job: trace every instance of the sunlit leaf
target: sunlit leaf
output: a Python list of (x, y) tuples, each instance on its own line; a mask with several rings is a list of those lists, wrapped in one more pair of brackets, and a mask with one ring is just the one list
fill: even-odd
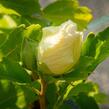
[(0, 28), (11, 29), (11, 28), (15, 28), (17, 25), (15, 21), (8, 15), (1, 15), (0, 18)]
[(7, 8), (0, 4), (0, 14), (11, 14), (18, 15), (19, 17), (19, 15), (15, 10), (8, 8)]
[(94, 84), (90, 83), (81, 83), (76, 86), (74, 86), (68, 95), (68, 98), (74, 96), (78, 96), (80, 92), (81, 93), (85, 93), (88, 94), (90, 92), (95, 91), (94, 86)]

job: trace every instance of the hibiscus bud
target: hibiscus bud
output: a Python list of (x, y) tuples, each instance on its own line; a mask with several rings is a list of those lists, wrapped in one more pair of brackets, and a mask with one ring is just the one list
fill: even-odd
[(38, 62), (40, 70), (42, 70), (44, 73), (54, 75), (59, 75), (67, 73), (69, 70), (73, 69), (75, 64), (76, 64), (79, 59), (81, 50), (82, 40), (82, 32), (77, 31), (77, 25), (73, 22), (70, 20), (67, 21), (59, 26), (55, 26), (47, 27), (43, 28), (43, 34), (41, 42), (39, 43), (38, 52)]

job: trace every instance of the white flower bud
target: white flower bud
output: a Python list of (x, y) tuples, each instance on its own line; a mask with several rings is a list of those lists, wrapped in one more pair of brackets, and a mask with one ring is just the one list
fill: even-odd
[(82, 32), (77, 31), (77, 25), (70, 20), (67, 21), (59, 26), (55, 26), (47, 27), (43, 28), (43, 34), (41, 42), (39, 43), (38, 54), (38, 63), (41, 70), (43, 70), (44, 73), (54, 75), (59, 75), (67, 73), (70, 69), (72, 69), (79, 59), (81, 50), (82, 40)]

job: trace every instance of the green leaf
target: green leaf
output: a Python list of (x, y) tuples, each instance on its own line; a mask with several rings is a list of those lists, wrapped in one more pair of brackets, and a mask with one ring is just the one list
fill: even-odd
[(0, 33), (0, 46), (2, 46), (5, 42), (5, 41), (8, 36), (4, 33)]
[(93, 63), (95, 59), (92, 57), (85, 56), (81, 56), (79, 61), (77, 65), (76, 65), (74, 70), (70, 71), (69, 73), (62, 76), (59, 78), (63, 80), (63, 79), (70, 82), (71, 81), (82, 80), (86, 79), (89, 75), (90, 71), (92, 71), (92, 63)]
[(17, 25), (13, 18), (11, 16), (7, 15), (0, 15), (0, 28), (3, 29), (11, 29), (16, 27)]
[(0, 5), (0, 14), (5, 14), (12, 15), (10, 14), (18, 15), (19, 17), (19, 15), (15, 10), (8, 8), (4, 7), (1, 3)]
[(19, 86), (14, 84), (16, 83), (13, 83), (7, 80), (0, 80), (0, 90), (1, 88), (0, 93), (0, 102), (1, 100), (0, 105), (0, 107), (3, 109), (8, 109), (6, 108), (11, 109), (30, 109), (28, 108), (30, 104), (31, 103), (36, 99), (37, 99), (37, 97), (32, 91), (32, 90), (25, 86)]
[(18, 26), (20, 27), (14, 29), (9, 35), (8, 33), (8, 36), (5, 41), (2, 45), (1, 47), (0, 45), (0, 52), (4, 55), (2, 56), (7, 57), (13, 60), (18, 61), (20, 60), (20, 55), (22, 40), (23, 40), (22, 33), (24, 29), (24, 28), (23, 24), (22, 26)]
[[(39, 24), (43, 26), (51, 25), (50, 24), (50, 22), (46, 19), (44, 17), (42, 13), (41, 8), (39, 4), (39, 1), (37, 0), (30, 0), (32, 1), (28, 0), (15, 0), (13, 3), (13, 0), (7, 0), (9, 1), (5, 0), (0, 0), (1, 12), (0, 10), (1, 14), (6, 15), (8, 14), (11, 18), (11, 20), (12, 18), (17, 25), (24, 24), (26, 24), (28, 26), (31, 24)], [(18, 18), (15, 18), (16, 17)]]
[(97, 44), (96, 55), (95, 56), (97, 65), (98, 64), (104, 60), (109, 56), (109, 28), (108, 26), (105, 30), (97, 34), (96, 38), (97, 38), (99, 44)]
[(24, 40), (23, 41), (21, 55), (22, 60), (24, 67), (30, 70), (35, 71), (36, 71), (37, 67), (37, 47), (40, 40), (41, 40), (42, 34), (40, 25), (39, 25), (35, 24), (37, 25), (32, 25), (26, 28), (26, 29), (23, 33)]
[[(44, 75), (44, 80), (46, 80), (47, 84), (49, 84), (53, 83), (57, 81), (57, 79), (50, 75)], [(40, 73), (42, 73), (41, 71)]]
[(80, 108), (81, 109), (99, 109), (98, 105), (97, 105), (95, 100), (93, 99), (95, 98), (90, 97), (89, 98), (86, 94), (82, 93), (81, 94), (80, 93), (78, 97), (77, 95), (76, 101)]
[[(35, 14), (29, 17), (29, 16), (23, 18), (27, 23), (26, 22), (27, 25), (34, 24), (39, 24), (43, 27), (50, 26), (51, 24), (51, 22), (42, 15)], [(25, 22), (23, 21), (21, 22), (25, 24)], [(22, 19), (21, 18), (21, 20), (22, 20)]]
[(82, 55), (88, 56), (89, 57), (90, 56), (95, 58), (95, 63), (98, 64), (108, 57), (109, 55), (109, 27), (107, 27), (107, 28), (97, 34), (96, 36), (92, 33), (91, 32), (85, 41), (83, 45), (82, 51)]
[(46, 96), (48, 108), (46, 109), (53, 109), (53, 107), (55, 103), (57, 100), (58, 95), (57, 94), (57, 88), (55, 84), (54, 83), (50, 83), (52, 84), (49, 84), (46, 90)]
[(28, 26), (24, 32), (24, 34), (23, 34), (25, 38), (28, 38), (38, 42), (41, 40), (42, 36), (41, 26), (38, 24), (33, 24), (29, 26)]
[(97, 40), (95, 38), (95, 34), (93, 33), (88, 33), (90, 34), (86, 37), (88, 38), (83, 42), (82, 50), (82, 54), (81, 52), (82, 56), (87, 56), (94, 57), (96, 52), (95, 49), (96, 51), (96, 46)]
[(41, 85), (39, 81), (33, 81), (30, 85), (30, 87), (35, 89), (40, 90), (41, 89)]
[(57, 81), (58, 94), (61, 96), (63, 96), (64, 95), (69, 84), (67, 83), (69, 82), (58, 80), (60, 81)]
[(29, 109), (30, 103), (32, 106), (32, 103), (36, 100), (38, 100), (38, 96), (34, 93), (33, 94), (33, 90), (30, 88), (26, 86), (20, 86), (16, 85), (17, 93), (17, 95), (21, 95), (19, 96), (18, 97), (18, 98), (16, 102), (16, 104), (19, 108), (24, 107), (24, 109)]
[(37, 42), (27, 39), (24, 39), (22, 47), (22, 51), (21, 55), (23, 64), (24, 67), (30, 70), (35, 71), (37, 68), (37, 60), (35, 59), (37, 59), (36, 55), (37, 49), (36, 48), (38, 44), (37, 43)]
[[(99, 94), (95, 94), (94, 97), (97, 103), (102, 104), (109, 104), (109, 96), (103, 93), (97, 93)], [(101, 100), (101, 98), (102, 98), (102, 99)]]
[(3, 109), (9, 108), (10, 109), (17, 109), (19, 108), (15, 105), (17, 98), (16, 92), (17, 93), (15, 88), (13, 84), (12, 86), (12, 83), (11, 83), (6, 80), (0, 80), (0, 90), (1, 88), (0, 93), (0, 99), (1, 103), (0, 101), (0, 107)]
[(88, 93), (93, 91), (94, 92), (95, 91), (94, 86), (94, 84), (93, 84), (89, 82), (90, 83), (81, 83), (73, 87), (71, 91), (69, 92), (68, 97), (69, 98), (73, 96), (77, 96), (81, 93), (85, 93), (88, 94)]
[(64, 104), (63, 103), (59, 109), (72, 109), (72, 106), (68, 105), (70, 104), (65, 103)]
[(54, 24), (58, 24), (58, 25), (65, 21), (70, 19), (77, 23), (78, 24), (78, 28), (81, 29), (85, 28), (90, 20), (91, 20), (92, 17), (91, 12), (87, 7), (80, 7), (78, 1), (76, 0), (68, 1), (64, 1), (60, 0), (62, 1), (57, 1), (49, 5), (44, 9), (43, 8), (44, 15), (45, 17), (51, 20)]
[(107, 28), (97, 34), (96, 36), (92, 33), (91, 32), (85, 41), (83, 45), (82, 51), (82, 55), (84, 55), (90, 57), (94, 57), (95, 60), (92, 64), (93, 69), (92, 70), (96, 68), (96, 66), (104, 60), (109, 56), (109, 27), (107, 27)]
[(7, 59), (3, 59), (1, 63), (0, 61), (0, 79), (6, 79), (17, 82), (22, 83), (30, 83), (31, 82), (31, 78), (30, 77), (24, 69), (16, 62), (14, 62), (6, 58)]
[(64, 102), (60, 108), (58, 109), (80, 109), (78, 105), (74, 100), (70, 99), (65, 101)]
[[(8, 9), (10, 9), (15, 11), (21, 15), (31, 15), (35, 13), (40, 13), (41, 11), (40, 10), (40, 6), (38, 2), (38, 0), (30, 0), (32, 1), (28, 0), (15, 0), (13, 3), (13, 0), (7, 0), (9, 1), (5, 0), (0, 0), (0, 4)], [(9, 13), (8, 14), (11, 12), (8, 10)]]
[[(66, 94), (66, 90), (67, 90), (69, 85), (68, 82), (59, 80), (59, 81), (56, 82), (57, 90), (58, 97), (57, 98), (56, 102), (54, 104), (54, 109), (56, 108), (59, 109), (64, 107), (62, 106), (66, 104), (62, 104), (64, 103), (64, 95)], [(66, 107), (66, 106), (65, 105), (65, 107)]]

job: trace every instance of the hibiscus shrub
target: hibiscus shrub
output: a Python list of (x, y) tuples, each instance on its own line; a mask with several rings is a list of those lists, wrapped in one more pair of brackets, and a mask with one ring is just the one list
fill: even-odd
[(102, 31), (96, 34), (91, 31), (83, 42), (84, 31), (87, 30), (87, 26), (92, 18), (91, 10), (88, 7), (80, 6), (77, 0), (58, 0), (50, 4), (44, 8), (41, 7), (38, 0), (0, 0), (0, 108), (3, 109), (99, 109), (99, 104), (109, 103), (108, 96), (105, 94), (100, 92), (98, 85), (88, 80), (89, 75), (94, 71), (98, 64), (105, 60), (109, 55), (109, 26)]

